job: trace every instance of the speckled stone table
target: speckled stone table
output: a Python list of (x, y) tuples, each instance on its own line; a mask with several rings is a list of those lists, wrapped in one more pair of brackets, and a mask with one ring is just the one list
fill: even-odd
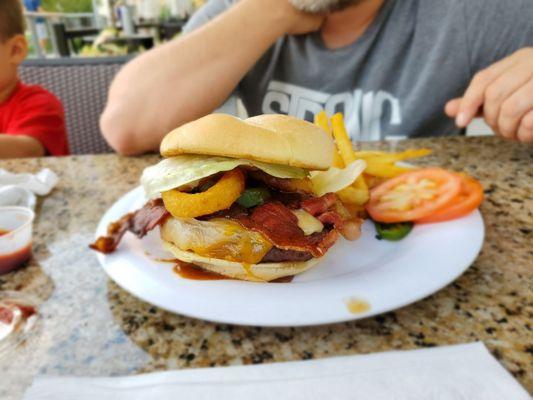
[[(19, 399), (34, 377), (40, 374), (94, 376), (114, 376), (173, 369), (274, 362), (454, 344), (481, 340), (502, 363), (529, 391), (533, 393), (533, 147), (511, 143), (495, 138), (478, 138), (447, 138), (404, 141), (393, 144), (398, 148), (427, 146), (436, 151), (422, 163), (467, 171), (481, 180), (485, 187), (486, 197), (482, 210), (486, 225), (486, 239), (482, 252), (471, 268), (455, 282), (427, 299), (387, 314), (356, 322), (317, 327), (273, 329), (220, 325), (171, 314), (135, 298), (122, 290), (107, 278), (87, 244), (92, 240), (97, 223), (106, 209), (123, 194), (137, 185), (142, 169), (157, 161), (157, 157), (126, 158), (110, 155), (2, 161), (0, 167), (17, 172), (34, 172), (44, 167), (52, 168), (61, 178), (58, 188), (38, 204), (35, 228), (34, 259), (26, 269), (0, 277), (0, 291), (12, 290), (37, 297), (39, 304), (39, 319), (26, 340), (17, 346), (0, 352), (0, 399)], [(391, 143), (375, 143), (364, 147), (391, 149)]]

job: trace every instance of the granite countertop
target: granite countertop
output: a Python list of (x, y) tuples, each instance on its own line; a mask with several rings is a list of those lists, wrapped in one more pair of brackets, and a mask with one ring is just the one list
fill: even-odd
[[(158, 160), (157, 155), (134, 158), (105, 155), (1, 161), (0, 167), (17, 172), (34, 172), (47, 166), (60, 175), (60, 184), (50, 195), (39, 202), (35, 227), (34, 258), (26, 269), (0, 277), (0, 290), (17, 292), (35, 297), (39, 305), (39, 318), (24, 340), (17, 346), (0, 350), (0, 399), (19, 399), (34, 377), (39, 374), (97, 376), (124, 375), (173, 369), (285, 361), (482, 341), (502, 363), (529, 391), (533, 393), (533, 272), (533, 168), (533, 147), (507, 142), (497, 138), (478, 138), (446, 138), (402, 141), (394, 144), (398, 149), (423, 146), (433, 148), (436, 152), (421, 163), (466, 171), (480, 179), (485, 187), (486, 199), (481, 208), (486, 224), (486, 239), (481, 254), (470, 269), (452, 284), (426, 299), (393, 312), (360, 321), (317, 327), (273, 329), (231, 326), (211, 323), (171, 314), (135, 298), (110, 281), (98, 264), (95, 253), (88, 248), (101, 215), (123, 194), (137, 185), (142, 169)], [(391, 148), (391, 143), (375, 143), (364, 148)]]

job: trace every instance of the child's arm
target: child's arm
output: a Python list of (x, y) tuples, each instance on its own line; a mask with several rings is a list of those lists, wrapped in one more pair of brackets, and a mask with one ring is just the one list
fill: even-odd
[(0, 134), (0, 159), (11, 158), (34, 157), (40, 157), (45, 155), (45, 149), (39, 141), (29, 136), (21, 135), (12, 135)]

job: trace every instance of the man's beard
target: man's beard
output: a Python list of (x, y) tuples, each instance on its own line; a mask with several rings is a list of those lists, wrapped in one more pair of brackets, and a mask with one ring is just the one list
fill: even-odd
[(293, 6), (299, 10), (306, 12), (313, 13), (325, 13), (340, 10), (348, 6), (357, 4), (362, 2), (366, 0), (289, 0)]

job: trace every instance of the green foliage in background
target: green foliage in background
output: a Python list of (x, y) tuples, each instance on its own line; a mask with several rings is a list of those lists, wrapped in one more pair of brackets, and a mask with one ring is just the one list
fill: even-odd
[(42, 6), (45, 11), (56, 12), (92, 12), (92, 0), (42, 0)]

